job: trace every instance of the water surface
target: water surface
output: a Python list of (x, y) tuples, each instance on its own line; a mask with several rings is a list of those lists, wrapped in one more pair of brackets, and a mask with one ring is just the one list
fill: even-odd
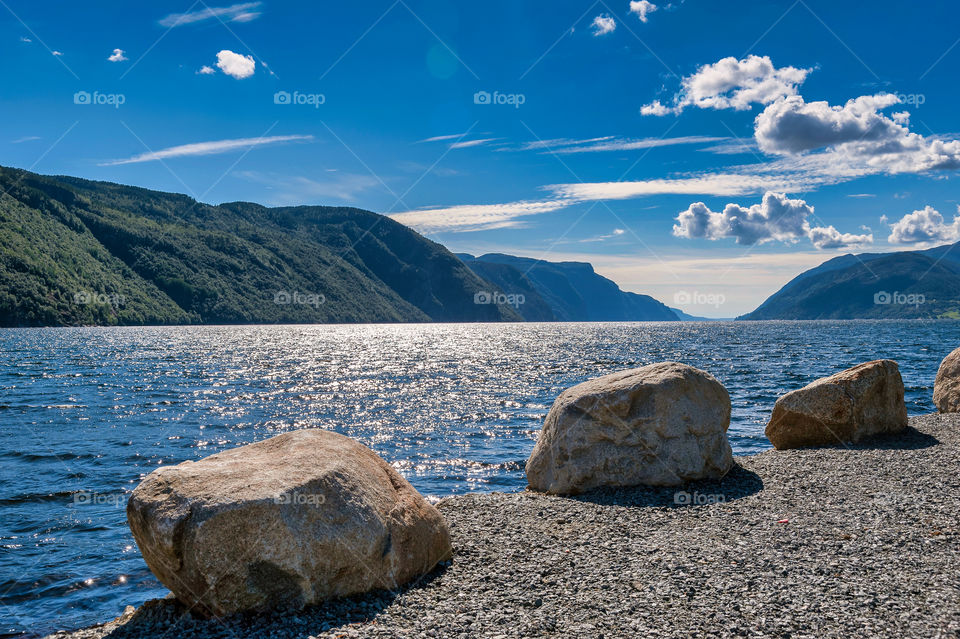
[(133, 605), (167, 593), (147, 570), (126, 525), (124, 507), (128, 494), (149, 471), (298, 428), (326, 428), (357, 438), (393, 464), (423, 495), (438, 497), (473, 491), (512, 491), (524, 488), (523, 467), (550, 404), (561, 390), (590, 377), (664, 360), (681, 361), (710, 371), (728, 387), (734, 408), (729, 438), (736, 454), (750, 454), (770, 447), (762, 432), (774, 400), (782, 393), (871, 358), (893, 358), (901, 364), (910, 414), (932, 412), (932, 385), (939, 361), (960, 343), (960, 321), (859, 321), (845, 322), (518, 324), (20, 329), (0, 331), (0, 634), (41, 633), (106, 621)]

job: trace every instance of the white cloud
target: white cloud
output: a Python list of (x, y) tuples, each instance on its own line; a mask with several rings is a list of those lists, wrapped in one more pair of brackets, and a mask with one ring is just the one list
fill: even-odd
[(54, 51), (51, 51), (52, 55), (57, 56), (61, 56), (63, 55), (62, 52), (56, 50), (52, 50)]
[(943, 242), (955, 242), (960, 240), (960, 215), (955, 215), (952, 223), (947, 224), (942, 214), (930, 206), (925, 206), (923, 210), (918, 210), (906, 215), (891, 226), (891, 233), (887, 240), (894, 244), (913, 244)]
[(304, 141), (313, 139), (313, 135), (289, 135), (255, 138), (231, 139), (186, 144), (141, 154), (127, 158), (101, 163), (100, 166), (110, 166), (144, 162), (179, 157), (217, 154), (250, 147), (294, 141)]
[(646, 115), (663, 116), (673, 112), (673, 109), (662, 104), (660, 100), (654, 100), (652, 103), (641, 106), (640, 111), (641, 115)]
[(908, 111), (903, 111), (901, 112), (895, 112), (890, 115), (893, 121), (900, 125), (905, 126), (909, 126), (910, 114)]
[(27, 43), (31, 43), (33, 41), (29, 38), (24, 36), (21, 36), (20, 39), (21, 42)]
[(422, 209), (390, 215), (394, 220), (423, 232), (442, 232), (446, 231), (461, 232), (513, 227), (519, 225), (515, 218), (555, 211), (565, 207), (570, 203), (560, 199), (541, 201), (521, 201), (504, 204), (476, 205), (462, 205), (443, 208)]
[(874, 96), (863, 96), (850, 100), (843, 106), (832, 106), (824, 101), (806, 103), (801, 95), (791, 96), (773, 103), (756, 117), (755, 137), (762, 151), (773, 153), (796, 153), (853, 142), (870, 142), (891, 139), (906, 133), (905, 129), (877, 111), (897, 103), (899, 98), (892, 94)]
[(274, 173), (264, 173), (256, 171), (239, 171), (234, 173), (237, 177), (266, 186), (271, 192), (270, 203), (277, 206), (301, 205), (311, 202), (323, 203), (332, 199), (354, 202), (359, 194), (368, 190), (382, 188), (381, 182), (371, 175), (347, 173), (327, 170), (325, 175), (320, 179)]
[(203, 65), (195, 74), (211, 75), (216, 72), (214, 68), (208, 65)]
[(645, 138), (637, 139), (608, 137), (585, 140), (572, 140), (566, 139), (549, 141), (538, 146), (531, 146), (538, 143), (527, 143), (523, 149), (529, 149), (542, 148), (544, 153), (568, 154), (592, 152), (636, 150), (667, 146), (689, 144), (699, 144), (725, 141), (729, 138), (721, 137), (699, 136), (687, 136), (672, 138)]
[(115, 48), (112, 53), (107, 59), (112, 62), (119, 62), (129, 60), (124, 54), (126, 53), (121, 49)]
[(641, 108), (641, 115), (665, 115), (670, 112), (679, 113), (688, 106), (702, 108), (748, 110), (754, 104), (768, 104), (780, 98), (797, 94), (797, 90), (811, 70), (792, 67), (776, 68), (768, 56), (751, 55), (741, 60), (731, 57), (724, 58), (713, 64), (702, 65), (694, 74), (682, 78), (680, 92), (675, 96), (672, 108), (655, 101)]
[(465, 140), (451, 143), (449, 146), (450, 149), (466, 148), (484, 145), (490, 142), (499, 140), (502, 138), (487, 138), (483, 139)]
[(630, 12), (635, 13), (641, 21), (645, 23), (648, 22), (648, 15), (656, 11), (658, 7), (647, 0), (631, 0), (629, 7)]
[(726, 238), (735, 238), (738, 244), (751, 245), (775, 241), (794, 243), (806, 236), (817, 249), (834, 249), (873, 243), (872, 235), (841, 234), (832, 226), (811, 228), (807, 218), (814, 216), (814, 208), (801, 199), (789, 199), (781, 193), (767, 192), (759, 203), (746, 207), (733, 203), (727, 204), (721, 213), (712, 211), (702, 202), (693, 203), (676, 218), (678, 223), (673, 227), (673, 234), (678, 237), (716, 240)]
[(454, 139), (458, 139), (464, 137), (469, 134), (469, 130), (468, 132), (457, 134), (443, 135), (430, 137), (419, 141), (419, 142), (424, 143), (430, 142), (445, 141)]
[(226, 7), (207, 7), (203, 9), (191, 12), (170, 14), (159, 21), (160, 25), (170, 28), (203, 21), (214, 18), (218, 18), (222, 20), (237, 22), (247, 22), (261, 15), (254, 10), (262, 4), (260, 1), (237, 4)]
[(809, 230), (808, 236), (812, 244), (817, 248), (822, 250), (831, 249), (844, 249), (869, 245), (873, 243), (873, 237), (868, 228), (860, 227), (868, 233), (860, 235), (848, 233), (840, 233), (833, 225), (826, 227), (814, 227)]
[(606, 14), (602, 14), (595, 17), (591, 25), (594, 36), (601, 36), (613, 32), (616, 28), (616, 22), (613, 18)]
[(36, 136), (24, 136), (19, 138), (18, 138), (11, 141), (12, 144), (18, 144), (26, 142), (39, 140), (43, 138)]
[(960, 141), (943, 139), (933, 136), (926, 138), (910, 131), (903, 125), (879, 112), (899, 102), (899, 98), (891, 93), (853, 98), (842, 106), (832, 106), (823, 101), (806, 103), (801, 96), (789, 96), (773, 103), (756, 117), (755, 137), (761, 150), (770, 153), (793, 155), (826, 148), (826, 160), (841, 165), (859, 167), (866, 173), (916, 173), (928, 171), (960, 168)]
[(217, 55), (217, 61), (216, 66), (226, 74), (237, 79), (243, 79), (254, 75), (255, 63), (253, 56), (246, 56), (227, 50), (221, 50)]

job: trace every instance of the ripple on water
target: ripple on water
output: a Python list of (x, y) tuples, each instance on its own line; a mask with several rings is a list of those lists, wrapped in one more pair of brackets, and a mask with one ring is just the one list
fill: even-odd
[(515, 491), (526, 486), (523, 468), (544, 417), (558, 392), (590, 377), (658, 361), (676, 360), (707, 369), (729, 388), (733, 409), (729, 438), (737, 454), (753, 453), (770, 447), (762, 432), (773, 403), (780, 394), (859, 362), (886, 356), (901, 362), (910, 413), (931, 412), (931, 386), (938, 362), (960, 342), (960, 322), (810, 322), (222, 327), (71, 329), (20, 329), (0, 331), (0, 493), (0, 608), (14, 615), (0, 633), (28, 629), (40, 633), (99, 622), (121, 613), (124, 606), (166, 594), (146, 569), (125, 523), (125, 498), (145, 474), (162, 465), (200, 457), (297, 428), (329, 428), (358, 439), (379, 452), (430, 499), (473, 491)]

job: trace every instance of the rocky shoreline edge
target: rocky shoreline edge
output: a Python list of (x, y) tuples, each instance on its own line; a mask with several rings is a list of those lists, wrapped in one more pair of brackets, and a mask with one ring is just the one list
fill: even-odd
[(191, 616), (174, 599), (153, 600), (103, 625), (50, 635), (58, 639), (86, 639), (170, 636), (180, 639), (259, 637), (448, 637), (613, 636), (704, 637), (765, 636), (816, 637), (957, 637), (960, 633), (960, 429), (960, 414), (911, 417), (908, 430), (846, 446), (767, 452), (735, 459), (734, 469), (722, 479), (698, 481), (678, 488), (599, 489), (572, 498), (530, 492), (460, 496), (442, 500), (438, 507), (450, 525), (455, 559), (396, 592), (380, 591), (327, 602), (301, 610), (205, 620)]

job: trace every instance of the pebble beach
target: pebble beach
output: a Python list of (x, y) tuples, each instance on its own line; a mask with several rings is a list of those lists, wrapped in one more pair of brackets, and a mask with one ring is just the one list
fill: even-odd
[(629, 636), (686, 637), (960, 637), (960, 415), (930, 415), (911, 418), (908, 430), (848, 446), (768, 452), (737, 458), (733, 470), (721, 480), (695, 482), (679, 488), (601, 489), (569, 499), (528, 492), (448, 497), (437, 505), (451, 526), (454, 560), (397, 592), (380, 591), (299, 610), (216, 619), (195, 619), (171, 598), (150, 601), (106, 624), (50, 636), (60, 639), (175, 637), (182, 639), (261, 637), (606, 637)]

